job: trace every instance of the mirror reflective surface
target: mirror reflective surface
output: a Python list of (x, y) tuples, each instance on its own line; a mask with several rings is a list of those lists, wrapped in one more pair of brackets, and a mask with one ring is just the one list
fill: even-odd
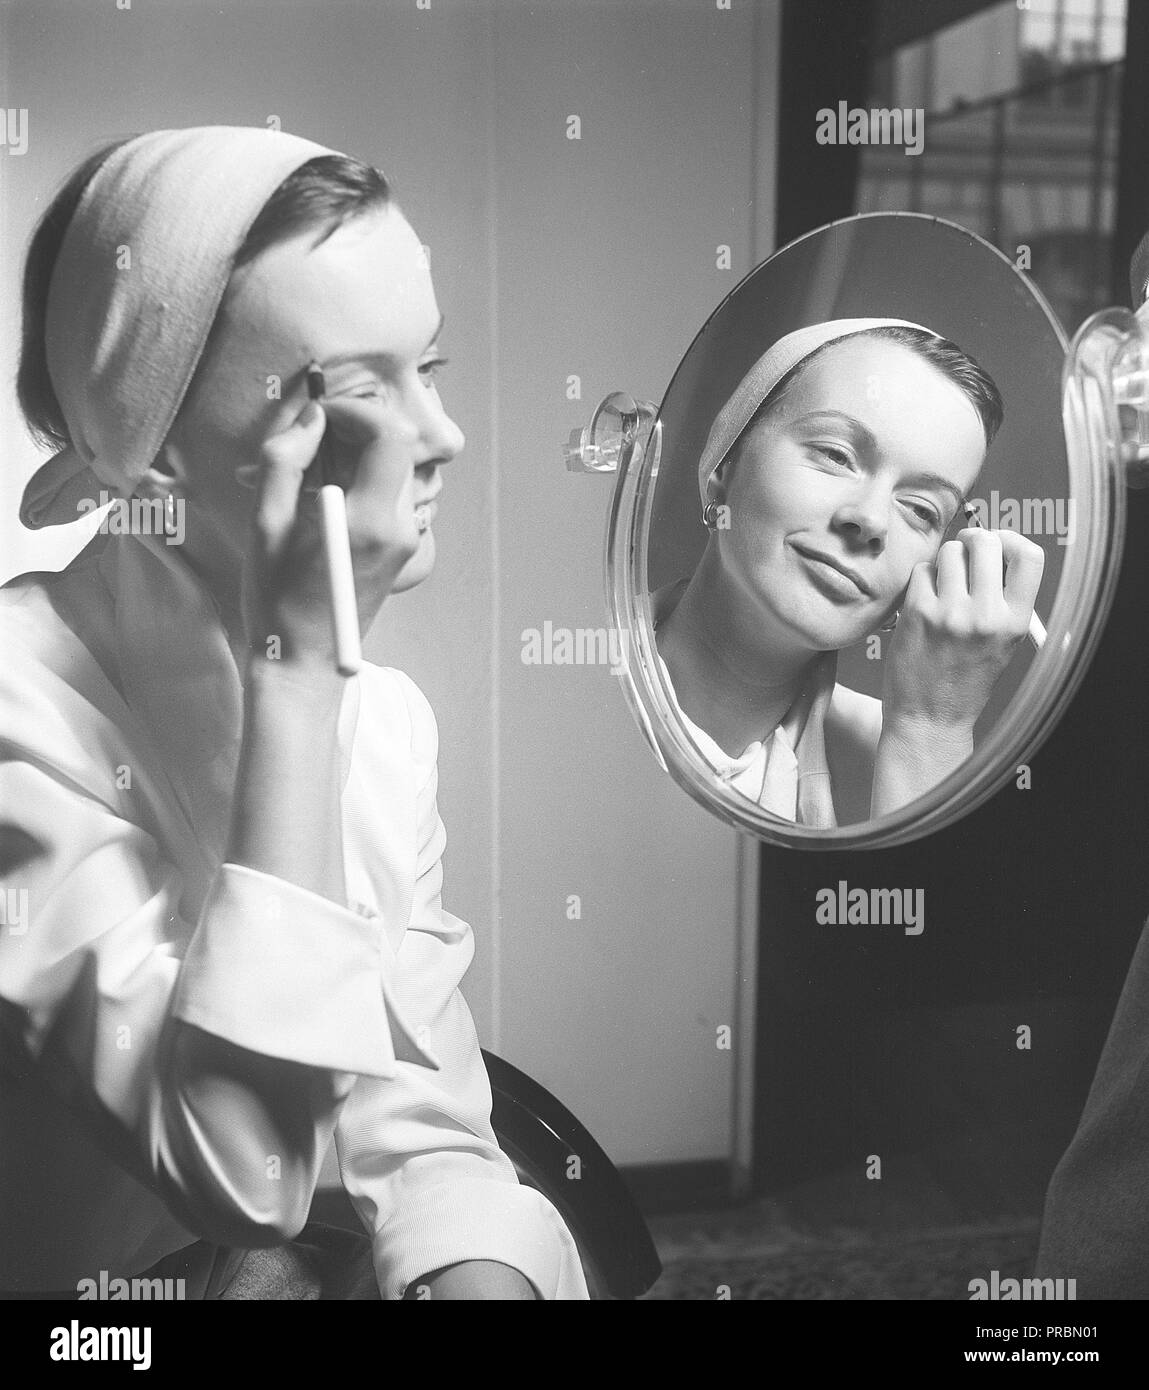
[(959, 226), (916, 214), (871, 214), (826, 226), (785, 247), (748, 275), (708, 320), (676, 371), (654, 423), (621, 448), (608, 532), (608, 592), (628, 660), (624, 683), (635, 715), (667, 771), (709, 810), (771, 842), (798, 846), (895, 844), (928, 833), (964, 814), (1009, 779), (1025, 779), (1025, 761), (1053, 726), (1089, 659), (1108, 604), (1120, 546), (1124, 487), (1115, 486), (1114, 445), (1081, 401), (1076, 434), (1062, 408), (1065, 336), (1039, 293), (1002, 253)]

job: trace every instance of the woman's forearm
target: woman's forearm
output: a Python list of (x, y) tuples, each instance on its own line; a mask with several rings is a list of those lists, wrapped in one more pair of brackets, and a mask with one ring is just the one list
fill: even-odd
[(341, 821), (341, 757), (337, 739), (339, 714), (346, 683), (332, 668), (318, 664), (279, 661), (253, 656), (246, 676), (243, 737), (233, 801), (228, 860), (277, 877), (320, 894), (343, 906), (346, 902)]
[(871, 817), (877, 817), (894, 812), (927, 793), (968, 760), (973, 750), (972, 729), (943, 726), (925, 719), (919, 722), (893, 721), (885, 723), (876, 750), (871, 801)]
[[(355, 1078), (242, 1047), (175, 1018), (158, 1070), (160, 1105), (150, 1107), (149, 1123), (157, 1128), (146, 1139), (162, 1194), (193, 1230), (226, 1243), (261, 1245), (292, 1238), (306, 1219), (315, 1182), (340, 1108)], [(243, 735), (232, 806), (228, 861), (309, 890), (345, 908), (346, 899), (341, 822), (341, 760), (337, 726), (346, 683), (330, 666), (319, 662), (275, 661), (253, 655), (245, 678)], [(252, 978), (252, 1011), (260, 1014), (258, 982)]]
[[(340, 1108), (355, 1078), (252, 1051), (175, 1019), (161, 1069), (163, 1143), (150, 1145), (163, 1156), (158, 1175), (165, 1198), (195, 1229), (228, 1243), (262, 1245), (292, 1238), (305, 1222), (317, 1176)], [(345, 681), (328, 666), (252, 658), (245, 679), (243, 736), (233, 802), (227, 861), (281, 879), (346, 906), (341, 825), (341, 760), (337, 734)], [(253, 978), (252, 1012), (260, 1011), (259, 986)]]
[[(338, 1113), (354, 1078), (247, 1050), (176, 1019), (161, 1071), (164, 1139), (159, 1177), (165, 1197), (199, 1231), (229, 1243), (261, 1245), (292, 1238), (305, 1222), (313, 1191)], [(252, 658), (245, 681), (243, 738), (233, 799), (228, 861), (289, 882), (346, 907), (341, 821), (341, 762), (337, 725), (346, 682), (329, 667)], [(258, 987), (253, 979), (253, 1011), (259, 1011)]]
[[(319, 1170), (341, 1107), (355, 1076), (262, 1053), (257, 1028), (247, 1048), (176, 1018), (158, 1070), (161, 1105), (152, 1107), (150, 1123), (158, 1128), (148, 1138), (162, 1195), (193, 1229), (225, 1243), (262, 1245), (292, 1238), (305, 1222)], [(341, 820), (342, 759), (338, 741), (339, 714), (347, 684), (328, 663), (314, 659), (274, 660), (252, 656), (245, 679), (243, 733), (234, 795), (227, 861), (292, 884), (346, 907)], [(251, 1012), (257, 1019), (268, 1006), (258, 975), (250, 970)]]
[(441, 1269), (412, 1282), (404, 1296), (405, 1301), (428, 1299), (467, 1301), (487, 1300), (510, 1301), (535, 1300), (538, 1296), (529, 1281), (517, 1270), (503, 1263), (491, 1260), (471, 1260)]

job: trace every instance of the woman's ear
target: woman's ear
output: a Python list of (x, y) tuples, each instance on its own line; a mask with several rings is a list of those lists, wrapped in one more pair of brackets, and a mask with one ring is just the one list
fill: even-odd
[(178, 449), (169, 441), (165, 441), (152, 464), (138, 482), (134, 490), (137, 496), (164, 499), (169, 496), (184, 493), (186, 485), (186, 471)]
[(720, 505), (725, 503), (729, 482), (729, 474), (731, 470), (731, 455), (727, 454), (713, 471), (708, 481), (707, 490), (708, 499)]
[(728, 530), (730, 526), (730, 509), (726, 502), (727, 492), (726, 478), (727, 474), (727, 460), (724, 458), (707, 479), (705, 494), (706, 499), (702, 511), (702, 520), (708, 531)]

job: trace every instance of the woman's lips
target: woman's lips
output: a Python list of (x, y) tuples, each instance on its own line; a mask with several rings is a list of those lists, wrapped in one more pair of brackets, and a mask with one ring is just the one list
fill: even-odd
[(422, 533), (428, 529), (438, 510), (437, 500), (438, 493), (430, 498), (417, 504), (414, 509), (417, 528)]
[(823, 591), (840, 600), (851, 601), (872, 597), (868, 588), (852, 570), (825, 556), (821, 553), (794, 546), (796, 552), (804, 562), (809, 576)]

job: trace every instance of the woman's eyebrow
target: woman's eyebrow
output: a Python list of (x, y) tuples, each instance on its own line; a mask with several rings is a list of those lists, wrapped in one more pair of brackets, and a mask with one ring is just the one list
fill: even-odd
[(960, 508), (966, 500), (963, 492), (953, 482), (941, 475), (930, 472), (919, 472), (907, 476), (904, 480), (906, 484), (941, 490), (950, 494), (955, 500), (955, 505)]
[(433, 347), (442, 333), (445, 321), (445, 314), (441, 312), (440, 313), (437, 325), (432, 335), (423, 351), (424, 353)]
[(794, 423), (800, 425), (826, 422), (843, 425), (868, 449), (875, 449), (877, 442), (875, 436), (861, 421), (845, 412), (830, 410), (819, 410), (810, 412), (798, 417)]
[[(396, 354), (372, 349), (350, 352), (326, 359), (323, 365), (328, 368), (377, 362), (390, 365), (400, 360)], [(426, 345), (417, 356), (421, 357), (435, 345), (443, 330), (446, 315), (440, 313), (437, 325)]]

